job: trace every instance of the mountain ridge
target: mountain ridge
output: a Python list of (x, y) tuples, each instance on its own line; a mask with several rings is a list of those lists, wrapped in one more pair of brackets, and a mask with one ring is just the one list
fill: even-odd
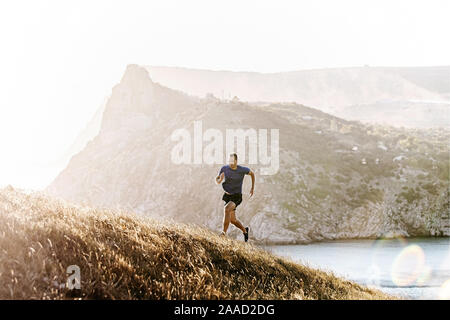
[[(367, 67), (329, 68), (270, 73), (208, 70), (191, 68), (173, 67), (145, 66), (155, 81), (171, 88), (201, 97), (211, 94), (222, 99), (231, 99), (235, 96), (246, 102), (295, 102), (304, 105), (308, 105), (339, 117), (350, 120), (354, 119), (369, 123), (379, 123), (379, 107), (387, 108), (383, 101), (400, 101), (399, 105), (393, 104), (389, 105), (390, 112), (394, 117), (385, 116), (384, 120), (391, 125), (414, 127), (431, 127), (443, 117), (449, 122), (447, 111), (450, 107), (450, 66), (430, 67)], [(420, 105), (416, 103), (413, 108), (422, 113), (431, 113), (426, 109), (430, 108), (435, 117), (428, 117), (420, 122), (420, 118), (413, 115), (406, 117), (401, 104), (410, 101), (423, 101)], [(444, 106), (444, 110), (436, 109), (425, 101), (440, 101)], [(366, 116), (357, 108), (362, 105), (370, 106), (369, 112)], [(407, 118), (415, 118), (416, 122), (408, 122)]]

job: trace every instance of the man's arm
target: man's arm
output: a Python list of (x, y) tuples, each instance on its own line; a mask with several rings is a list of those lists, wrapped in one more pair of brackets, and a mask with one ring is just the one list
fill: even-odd
[(250, 198), (253, 195), (254, 191), (255, 179), (255, 175), (253, 171), (251, 169), (249, 173), (247, 173), (251, 176), (252, 182), (252, 186), (250, 192)]

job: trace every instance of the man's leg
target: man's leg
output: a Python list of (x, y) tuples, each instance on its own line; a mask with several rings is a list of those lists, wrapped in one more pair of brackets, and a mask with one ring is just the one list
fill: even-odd
[(223, 233), (226, 233), (230, 222), (231, 220), (231, 212), (233, 212), (235, 207), (235, 203), (231, 201), (230, 201), (224, 206), (224, 210), (223, 229)]
[(230, 218), (230, 222), (236, 226), (238, 228), (244, 233), (246, 233), (246, 229), (244, 227), (240, 222), (240, 221), (236, 219), (235, 212), (236, 207), (234, 205), (232, 212), (231, 210)]

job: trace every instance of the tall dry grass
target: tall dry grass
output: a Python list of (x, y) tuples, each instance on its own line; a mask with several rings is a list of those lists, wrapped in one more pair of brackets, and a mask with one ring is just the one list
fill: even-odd
[[(62, 299), (74, 297), (74, 292), (80, 297), (87, 299), (390, 299), (387, 295), (338, 278), (330, 274), (315, 270), (272, 255), (250, 244), (221, 237), (199, 226), (164, 223), (125, 212), (80, 207), (38, 192), (28, 193), (8, 187), (0, 190), (0, 299)], [(67, 280), (66, 268), (70, 265), (78, 265), (81, 270), (81, 291), (74, 291), (61, 287)]]

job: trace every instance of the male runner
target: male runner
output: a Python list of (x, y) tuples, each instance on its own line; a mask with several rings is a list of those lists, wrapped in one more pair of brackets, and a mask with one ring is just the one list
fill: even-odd
[[(248, 241), (248, 234), (249, 228), (244, 226), (236, 219), (235, 212), (236, 208), (242, 201), (242, 184), (245, 175), (250, 175), (252, 180), (252, 186), (250, 192), (250, 197), (253, 195), (255, 182), (255, 176), (253, 171), (247, 167), (237, 165), (237, 153), (231, 153), (229, 159), (229, 165), (226, 165), (221, 168), (218, 175), (215, 179), (216, 184), (222, 183), (222, 185), (224, 192), (222, 199), (225, 203), (224, 206), (224, 215), (222, 236), (226, 234), (230, 222), (243, 231), (245, 243)], [(221, 182), (225, 179), (225, 182)]]

